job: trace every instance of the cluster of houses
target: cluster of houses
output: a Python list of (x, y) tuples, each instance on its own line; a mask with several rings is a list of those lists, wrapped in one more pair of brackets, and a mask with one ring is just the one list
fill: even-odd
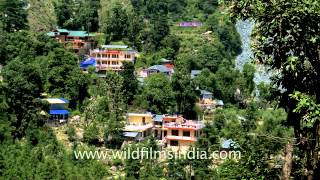
[[(149, 136), (153, 136), (157, 138), (164, 147), (168, 147), (174, 149), (182, 150), (186, 149), (197, 141), (197, 137), (201, 134), (201, 130), (204, 126), (203, 122), (200, 121), (188, 120), (179, 115), (155, 115), (148, 113), (141, 114), (139, 113), (128, 113), (126, 125), (123, 131), (123, 135), (127, 141), (139, 141)], [(62, 43), (65, 47), (69, 46), (76, 52), (85, 52), (87, 56), (85, 60), (80, 63), (80, 68), (85, 72), (91, 67), (99, 74), (104, 74), (108, 71), (118, 72), (122, 70), (124, 61), (134, 63), (139, 53), (126, 45), (102, 45), (101, 47), (97, 48), (93, 38), (96, 35), (83, 31), (72, 31), (65, 29), (58, 29), (46, 34)], [(69, 100), (61, 98), (48, 98), (44, 100), (48, 102), (50, 106), (48, 123), (64, 123), (68, 118), (70, 113), (68, 109)], [(174, 72), (174, 65), (173, 60), (161, 59), (160, 63), (144, 69), (139, 69), (136, 73), (138, 80), (143, 83), (144, 79), (155, 73), (161, 73), (170, 78)], [(211, 92), (204, 90), (200, 90), (201, 94), (197, 104), (204, 110), (211, 110), (215, 108), (224, 106), (223, 101), (219, 100), (214, 100)], [(198, 27), (202, 26), (202, 22), (182, 22), (177, 25), (183, 27)], [(202, 72), (199, 70), (191, 70), (191, 79), (193, 79)]]
[(197, 141), (197, 138), (201, 135), (201, 131), (204, 127), (204, 123), (200, 121), (194, 120), (188, 120), (183, 117), (179, 115), (153, 115), (150, 113), (142, 113), (144, 114), (136, 113), (127, 113), (127, 122), (123, 134), (127, 141), (140, 141), (149, 136), (153, 136), (160, 140), (160, 144), (164, 147), (170, 148), (174, 150), (179, 150), (183, 151), (186, 150)]
[[(123, 130), (123, 136), (127, 142), (134, 141), (140, 141), (144, 139), (149, 136), (153, 136), (157, 138), (160, 142), (163, 147), (168, 147), (175, 150), (185, 150), (196, 142), (198, 137), (201, 135), (201, 130), (204, 126), (204, 122), (193, 120), (188, 120), (183, 117), (179, 115), (154, 115), (150, 113), (128, 113), (126, 116), (126, 124)], [(48, 124), (53, 124), (65, 122), (68, 118), (70, 113), (68, 109), (69, 101), (65, 99), (61, 98), (48, 98), (43, 100), (49, 104), (49, 113), (50, 117), (48, 120)]]

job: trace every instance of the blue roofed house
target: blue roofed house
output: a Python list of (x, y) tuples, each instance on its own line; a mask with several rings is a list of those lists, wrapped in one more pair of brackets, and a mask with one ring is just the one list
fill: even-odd
[(47, 101), (49, 104), (49, 111), (50, 117), (48, 122), (54, 122), (59, 121), (59, 123), (65, 122), (68, 118), (70, 113), (69, 112), (68, 107), (69, 101), (63, 98), (47, 98), (43, 100)]

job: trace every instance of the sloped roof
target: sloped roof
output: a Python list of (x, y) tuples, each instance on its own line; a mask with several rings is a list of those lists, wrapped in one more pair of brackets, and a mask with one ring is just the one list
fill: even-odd
[(202, 71), (200, 70), (191, 70), (191, 78), (193, 78), (198, 75), (201, 74)]
[(69, 32), (68, 36), (79, 37), (86, 37), (91, 35), (86, 31), (69, 31)]
[(154, 121), (157, 122), (162, 122), (163, 120), (163, 115), (155, 115), (153, 118)]
[(63, 98), (48, 98), (44, 99), (46, 101), (50, 104), (68, 104), (69, 102), (69, 101)]
[(122, 134), (126, 137), (137, 137), (138, 133), (139, 132), (125, 132)]
[(104, 48), (109, 49), (128, 49), (128, 46), (126, 45), (103, 45), (100, 47)]
[(208, 91), (204, 90), (200, 90), (202, 96), (203, 95), (212, 95), (212, 93)]
[(155, 65), (150, 67), (146, 70), (154, 70), (164, 73), (170, 72), (172, 71), (165, 66), (163, 65)]

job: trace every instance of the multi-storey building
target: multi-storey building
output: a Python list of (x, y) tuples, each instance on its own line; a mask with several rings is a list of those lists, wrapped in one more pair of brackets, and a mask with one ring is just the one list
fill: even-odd
[(153, 123), (152, 119), (152, 115), (147, 113), (147, 114), (132, 113), (128, 113), (127, 116), (127, 121), (126, 125), (124, 129), (124, 135), (127, 139), (131, 140), (135, 140), (139, 141), (150, 135), (151, 135), (152, 131)]
[(102, 48), (91, 50), (90, 53), (90, 57), (96, 59), (96, 65), (97, 71), (105, 71), (109, 70), (118, 71), (122, 70), (124, 60), (125, 61), (126, 61), (134, 63), (136, 56), (137, 52), (127, 46), (123, 45), (104, 45), (100, 47)]
[(163, 118), (163, 135), (165, 139), (165, 142), (166, 146), (175, 150), (179, 150), (184, 151), (186, 150), (197, 141), (197, 139), (200, 135), (201, 134), (201, 130), (204, 126), (204, 125), (201, 121), (187, 120), (185, 119), (181, 116), (166, 116), (164, 117)]
[(141, 140), (148, 136), (152, 135), (162, 142), (162, 145), (176, 151), (179, 150), (184, 152), (192, 145), (196, 142), (201, 133), (201, 131), (204, 126), (203, 122), (199, 121), (187, 120), (182, 117), (183, 116), (175, 115), (171, 116), (167, 115), (158, 115), (144, 114), (128, 113), (128, 121), (126, 126), (124, 130), (124, 135), (130, 140)]
[(56, 29), (46, 34), (49, 36), (59, 41), (59, 42), (64, 44), (64, 47), (67, 47), (69, 45), (77, 52), (82, 49), (86, 51), (87, 51), (94, 46), (94, 39), (93, 41), (94, 34), (89, 33), (86, 31), (76, 31), (64, 29)]

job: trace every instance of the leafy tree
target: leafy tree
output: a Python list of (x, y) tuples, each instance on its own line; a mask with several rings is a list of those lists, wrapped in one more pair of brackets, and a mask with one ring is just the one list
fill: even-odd
[(98, 0), (60, 0), (55, 3), (55, 10), (57, 18), (58, 24), (60, 27), (77, 30), (79, 29), (86, 30), (90, 32), (94, 32), (98, 30), (99, 26), (98, 17), (98, 10), (100, 6), (100, 1)]
[(196, 65), (196, 69), (208, 68), (211, 72), (215, 73), (218, 70), (219, 66), (222, 62), (225, 56), (222, 51), (223, 47), (222, 45), (217, 43), (218, 44), (207, 44), (203, 45), (197, 53), (197, 59), (193, 60)]
[(0, 19), (1, 23), (3, 26), (3, 30), (7, 32), (12, 32), (24, 29), (28, 28), (27, 27), (27, 12), (24, 8), (24, 4), (22, 1), (18, 0), (1, 0), (0, 3), (0, 13), (1, 11)]
[(218, 12), (216, 12), (211, 15), (210, 15), (206, 21), (206, 25), (208, 30), (212, 31), (216, 34), (220, 41), (224, 46), (226, 52), (231, 55), (233, 56), (238, 55), (241, 51), (241, 44), (240, 37), (236, 30), (235, 25), (231, 22), (230, 18)]
[(28, 22), (30, 29), (34, 32), (42, 31), (47, 32), (57, 27), (57, 20), (54, 8), (53, 2), (49, 1), (41, 0), (29, 0), (30, 6), (28, 10)]
[(125, 37), (127, 36), (128, 32), (129, 22), (129, 18), (126, 10), (118, 1), (111, 10), (107, 12), (108, 16), (104, 22), (105, 26), (103, 30), (107, 36), (106, 42), (121, 40)]
[(131, 104), (138, 89), (138, 81), (135, 76), (134, 71), (135, 71), (134, 66), (134, 64), (130, 62), (124, 62), (123, 64), (123, 68), (124, 70), (120, 72), (121, 77), (122, 75), (123, 82), (122, 91), (123, 93), (126, 97), (126, 104)]
[(257, 24), (255, 28), (256, 41), (254, 50), (256, 58), (281, 74), (274, 79), (275, 84), (284, 88), (281, 101), (283, 106), (288, 110), (288, 122), (294, 128), (299, 150), (297, 154), (301, 161), (305, 172), (301, 174), (304, 178), (313, 179), (319, 179), (320, 175), (320, 165), (319, 158), (314, 154), (319, 154), (319, 120), (311, 119), (308, 111), (302, 111), (296, 110), (305, 99), (300, 97), (296, 98), (291, 98), (295, 92), (300, 92), (305, 96), (309, 96), (317, 106), (319, 102), (319, 92), (317, 89), (319, 83), (318, 79), (319, 45), (319, 12), (320, 5), (318, 2), (307, 0), (297, 1), (299, 0), (280, 0), (272, 3), (264, 1), (251, 1), (244, 0), (240, 1), (230, 1), (233, 3), (232, 10), (234, 16), (253, 19)]
[(47, 76), (46, 74), (47, 82), (45, 85), (46, 91), (52, 95), (63, 97), (70, 99), (70, 107), (75, 108), (78, 102), (81, 105), (84, 99), (87, 95), (86, 87), (88, 86), (88, 78), (85, 74), (81, 74), (81, 70), (77, 64), (77, 60), (75, 55), (60, 48), (57, 48), (50, 52), (47, 58), (47, 67), (43, 70), (47, 71)]
[(246, 81), (247, 89), (248, 90), (248, 94), (251, 94), (255, 88), (254, 75), (255, 77), (255, 66), (251, 64), (246, 63), (243, 67), (243, 75)]
[(43, 125), (45, 121), (43, 116), (40, 113), (41, 109), (45, 109), (43, 104), (36, 99), (40, 97), (40, 95), (43, 91), (42, 86), (42, 81), (40, 75), (39, 69), (34, 65), (25, 61), (24, 64), (22, 59), (17, 59), (12, 61), (7, 65), (5, 67), (3, 71), (3, 81), (6, 83), (4, 87), (5, 89), (5, 96), (8, 107), (8, 112), (14, 116), (11, 120), (11, 125), (14, 129), (13, 134), (14, 137), (20, 138), (25, 135), (26, 131), (30, 128), (36, 128)]
[(145, 84), (142, 93), (142, 95), (147, 104), (147, 106), (149, 110), (155, 113), (168, 113), (173, 111), (174, 105), (174, 93), (172, 89), (171, 84), (168, 78), (164, 75), (160, 73), (155, 73), (150, 76), (145, 80)]
[(186, 71), (183, 69), (179, 70), (177, 69), (174, 74), (172, 78), (172, 89), (174, 90), (175, 94), (175, 98), (178, 112), (182, 114), (185, 117), (192, 118), (196, 118), (196, 115), (194, 111), (194, 106), (195, 102), (197, 99), (196, 94), (194, 89), (195, 89), (191, 83), (190, 73)]

